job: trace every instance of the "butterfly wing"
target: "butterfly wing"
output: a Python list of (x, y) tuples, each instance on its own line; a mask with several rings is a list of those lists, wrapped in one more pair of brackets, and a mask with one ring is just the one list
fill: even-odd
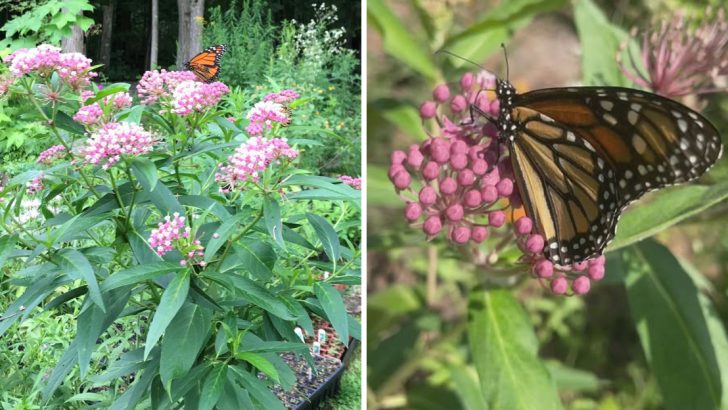
[(637, 199), (651, 190), (693, 180), (706, 172), (720, 157), (722, 150), (720, 135), (715, 127), (700, 114), (681, 104), (661, 96), (637, 90), (615, 87), (579, 87), (573, 88), (536, 90), (519, 96), (516, 104), (535, 110), (561, 123), (580, 137), (589, 141), (614, 170), (618, 187), (619, 208)]
[(517, 107), (512, 110), (512, 118), (519, 126), (518, 135), (510, 145), (510, 153), (516, 182), (528, 215), (535, 221), (537, 231), (545, 237), (544, 254), (554, 263), (565, 265), (585, 260), (600, 253), (614, 234), (617, 219), (615, 198), (617, 193), (614, 181), (614, 171), (590, 142), (577, 136), (566, 126), (534, 110), (523, 107)]
[(209, 47), (201, 52), (185, 63), (185, 67), (196, 75), (200, 81), (209, 83), (215, 81), (219, 75), (220, 71), (220, 61), (227, 49), (226, 46), (221, 44)]

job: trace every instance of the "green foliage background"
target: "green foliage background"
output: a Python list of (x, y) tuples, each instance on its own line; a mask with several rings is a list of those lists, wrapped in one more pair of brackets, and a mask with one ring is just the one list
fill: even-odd
[[(370, 408), (447, 409), (728, 409), (728, 347), (725, 329), (728, 322), (728, 245), (723, 227), (728, 219), (728, 162), (724, 157), (705, 177), (693, 184), (666, 189), (646, 197), (622, 216), (616, 238), (607, 253), (606, 278), (585, 297), (555, 297), (524, 275), (515, 287), (503, 288), (484, 283), (473, 266), (460, 261), (456, 252), (441, 241), (426, 243), (421, 232), (408, 228), (402, 215), (403, 206), (387, 178), (388, 153), (426, 138), (416, 109), (438, 83), (456, 84), (461, 72), (478, 70), (466, 58), (505, 76), (500, 42), (509, 48), (511, 80), (522, 86), (540, 75), (537, 88), (583, 84), (630, 85), (619, 70), (614, 57), (632, 25), (644, 28), (680, 9), (700, 16), (709, 2), (660, 1), (615, 3), (589, 0), (531, 0), (464, 2), (449, 6), (420, 0), (404, 4), (386, 0), (369, 0), (367, 10), (369, 20), (368, 81), (368, 237), (369, 268), (368, 331), (368, 379)], [(728, 123), (722, 113), (728, 106), (726, 94), (708, 95), (705, 113), (726, 136)], [(544, 22), (556, 23), (574, 43), (543, 29)], [(443, 48), (464, 58), (434, 53)]]

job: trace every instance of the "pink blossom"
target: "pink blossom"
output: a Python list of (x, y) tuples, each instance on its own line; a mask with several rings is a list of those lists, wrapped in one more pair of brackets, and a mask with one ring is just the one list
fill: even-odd
[[(88, 105), (82, 106), (74, 116), (73, 119), (78, 122), (87, 125), (97, 124), (103, 115), (103, 110), (99, 102), (95, 102)], [(106, 96), (103, 100), (106, 105), (112, 104), (115, 111), (130, 107), (132, 104), (132, 99), (131, 95), (125, 92), (121, 92)], [(80, 95), (80, 99), (82, 103), (95, 96), (94, 92), (84, 91)]]
[(43, 190), (44, 186), (42, 179), (46, 176), (42, 173), (39, 174), (39, 175), (34, 178), (26, 184), (27, 192), (30, 195), (34, 194)]
[(230, 90), (223, 82), (205, 83), (190, 80), (180, 82), (174, 89), (173, 94), (173, 112), (180, 115), (185, 116), (193, 112), (202, 112), (218, 103), (223, 95), (227, 94)]
[(89, 71), (91, 64), (91, 60), (82, 54), (73, 52), (75, 53), (64, 53), (60, 55), (58, 69), (58, 75), (74, 88), (76, 88), (90, 84), (90, 78), (94, 77), (98, 74)]
[(98, 103), (93, 103), (89, 105), (82, 106), (79, 110), (73, 117), (74, 121), (87, 125), (96, 124), (103, 114), (103, 111)]
[(294, 100), (299, 98), (300, 95), (294, 90), (290, 89), (287, 89), (280, 92), (267, 94), (262, 101), (270, 101), (281, 104)]
[(4, 61), (9, 64), (10, 71), (14, 76), (19, 77), (32, 72), (36, 72), (46, 75), (51, 73), (56, 67), (60, 59), (61, 49), (57, 47), (46, 44), (42, 44), (35, 48), (30, 49), (22, 48), (17, 50), (5, 58)]
[[(617, 60), (624, 75), (636, 84), (659, 94), (669, 97), (674, 97), (718, 91), (726, 87), (715, 86), (719, 76), (728, 76), (728, 22), (723, 9), (719, 9), (712, 22), (708, 22), (709, 11), (700, 15), (700, 25), (680, 13), (673, 15), (672, 19), (662, 22), (659, 27), (641, 34), (641, 64), (644, 68), (638, 67), (631, 54), (628, 54), (629, 66), (622, 63), (622, 56), (628, 44), (623, 44), (617, 55)], [(636, 30), (631, 37), (637, 38)]]
[(347, 175), (343, 175), (338, 177), (338, 179), (342, 181), (343, 183), (348, 185), (354, 188), (354, 189), (361, 190), (361, 178), (355, 178)]
[(54, 160), (62, 156), (65, 149), (64, 145), (59, 144), (51, 147), (45, 150), (39, 154), (36, 160), (37, 163), (50, 164)]
[(169, 97), (180, 82), (186, 81), (195, 81), (197, 77), (191, 71), (167, 71), (163, 69), (161, 70), (146, 71), (137, 85), (138, 94), (143, 104), (152, 104), (162, 97)]
[(0, 77), (0, 98), (2, 98), (7, 92), (10, 87), (14, 82), (14, 78), (11, 76), (6, 76), (8, 75)]
[[(159, 223), (156, 229), (153, 229), (148, 240), (150, 245), (160, 257), (171, 251), (176, 249), (183, 254), (183, 259), (179, 261), (181, 266), (185, 266), (204, 256), (204, 248), (199, 240), (193, 240), (190, 226), (186, 226), (186, 218), (175, 212), (171, 218), (168, 214), (164, 219), (164, 221)], [(198, 262), (202, 267), (206, 266), (205, 261)]]
[(102, 169), (108, 169), (119, 161), (121, 155), (139, 155), (151, 151), (156, 141), (150, 132), (144, 130), (140, 125), (126, 122), (110, 122), (105, 124), (91, 135), (82, 151), (86, 161), (94, 165), (97, 165), (103, 162)]
[(43, 44), (35, 48), (29, 49), (20, 49), (6, 57), (4, 61), (10, 65), (10, 71), (14, 76), (19, 77), (34, 72), (46, 76), (55, 71), (67, 83), (74, 88), (78, 88), (90, 84), (90, 79), (98, 74), (89, 71), (91, 64), (91, 60), (85, 56), (79, 53), (62, 53), (60, 48), (46, 44)]
[(241, 186), (247, 181), (257, 182), (262, 172), (277, 159), (281, 157), (285, 159), (292, 159), (298, 157), (298, 151), (289, 146), (286, 139), (282, 138), (265, 139), (258, 137), (252, 137), (236, 149), (233, 155), (229, 156), (227, 165), (219, 164), (220, 170), (215, 177), (217, 182), (224, 186), (226, 185), (230, 187), (220, 191), (226, 192), (230, 190)]
[(149, 240), (150, 246), (156, 251), (159, 256), (163, 256), (164, 254), (173, 250), (176, 241), (183, 237), (184, 233), (188, 233), (190, 228), (185, 226), (185, 218), (178, 213), (174, 213), (171, 219), (169, 215), (164, 218), (164, 222), (160, 222), (157, 228), (152, 230)]
[(247, 117), (250, 121), (250, 123), (246, 130), (250, 135), (254, 136), (261, 135), (264, 130), (272, 128), (274, 122), (284, 124), (288, 124), (290, 119), (286, 110), (282, 104), (277, 103), (270, 101), (262, 101), (255, 104), (253, 108), (248, 112)]

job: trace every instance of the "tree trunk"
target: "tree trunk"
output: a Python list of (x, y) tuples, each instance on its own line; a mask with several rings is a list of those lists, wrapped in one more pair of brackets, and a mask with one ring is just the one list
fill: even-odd
[(152, 11), (151, 14), (151, 40), (150, 44), (149, 65), (149, 70), (153, 70), (158, 64), (158, 21), (159, 17), (158, 6), (158, 0), (151, 0)]
[[(85, 54), (85, 41), (84, 33), (78, 25), (74, 25), (72, 28), (72, 32), (70, 36), (64, 37), (61, 41), (61, 47), (63, 52), (77, 52)], [(63, 9), (62, 13), (68, 13), (67, 9)], [(82, 10), (79, 15), (83, 14)]]
[(201, 51), (202, 32), (204, 12), (204, 0), (177, 0), (179, 15), (178, 48), (176, 63), (178, 69), (181, 69), (186, 61), (196, 54)]
[(102, 31), (100, 49), (100, 63), (104, 65), (104, 69), (108, 72), (110, 64), (111, 52), (111, 45), (113, 25), (116, 5), (116, 0), (112, 0), (109, 4), (102, 6), (103, 13), (102, 22)]

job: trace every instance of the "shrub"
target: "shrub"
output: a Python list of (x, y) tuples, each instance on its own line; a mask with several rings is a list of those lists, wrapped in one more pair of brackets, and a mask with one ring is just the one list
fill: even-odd
[[(93, 86), (89, 60), (75, 53), (65, 54), (53, 47), (44, 46), (15, 53), (7, 61), (15, 76), (8, 92), (31, 100), (55, 141), (39, 157), (37, 168), (13, 176), (0, 191), (0, 267), (7, 262), (19, 269), (11, 274), (11, 287), (19, 294), (2, 315), (0, 335), (37, 314), (40, 306), (51, 317), (79, 309), (75, 335), (56, 365), (27, 395), (54, 407), (69, 401), (114, 408), (129, 408), (146, 399), (156, 407), (181, 403), (188, 408), (211, 408), (221, 399), (227, 406), (281, 408), (266, 384), (276, 383), (290, 389), (293, 373), (277, 354), (291, 351), (310, 359), (309, 348), (294, 333), (296, 325), (312, 333), (311, 313), (328, 319), (346, 344), (349, 335), (359, 338), (359, 323), (348, 315), (334, 283), (359, 283), (359, 240), (339, 240), (360, 218), (359, 192), (341, 181), (315, 175), (300, 166), (300, 157), (307, 156), (306, 144), (284, 138), (301, 119), (268, 96), (268, 104), (257, 105), (245, 118), (223, 106), (241, 99), (223, 83), (197, 83), (190, 72), (147, 71), (136, 89), (145, 103), (133, 103), (126, 84)], [(323, 271), (333, 272), (325, 279), (320, 278)]]

